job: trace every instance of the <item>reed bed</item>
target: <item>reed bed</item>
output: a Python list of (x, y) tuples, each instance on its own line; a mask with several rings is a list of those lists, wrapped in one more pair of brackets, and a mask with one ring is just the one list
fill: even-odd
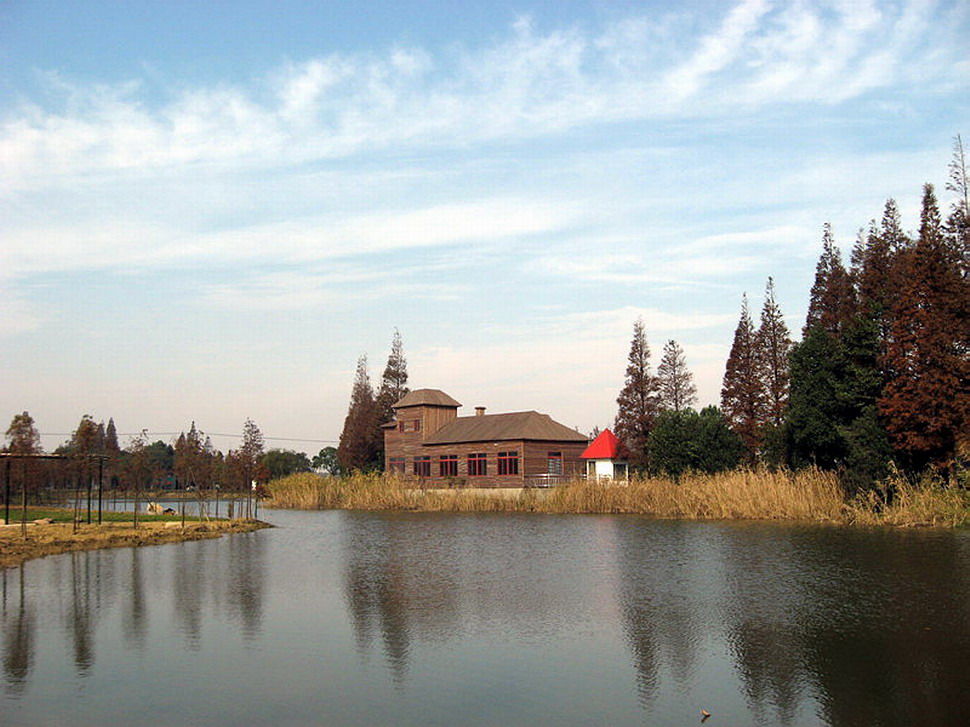
[(549, 489), (514, 489), (498, 490), (467, 488), (430, 489), (421, 487), (413, 480), (386, 474), (355, 474), (345, 477), (324, 477), (306, 472), (277, 480), (269, 484), (270, 499), (264, 503), (270, 507), (300, 509), (398, 510), (464, 512), (617, 513), (643, 514), (661, 518), (786, 520), (902, 526), (970, 526), (970, 494), (965, 490), (945, 488), (936, 482), (912, 485), (899, 477), (885, 483), (880, 490), (846, 501), (836, 474), (808, 468), (795, 473), (784, 471), (742, 470), (714, 475), (688, 474), (675, 481), (663, 478), (634, 478), (625, 484), (579, 480)]
[(901, 476), (894, 476), (881, 484), (879, 488), (868, 493), (847, 504), (846, 516), (849, 521), (864, 525), (877, 525), (882, 524), (903, 527), (970, 527), (970, 491), (959, 487), (947, 487), (936, 478), (929, 476), (914, 484)]

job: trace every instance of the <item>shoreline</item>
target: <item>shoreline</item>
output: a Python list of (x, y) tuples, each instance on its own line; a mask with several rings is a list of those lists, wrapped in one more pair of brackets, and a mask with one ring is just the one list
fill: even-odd
[(0, 526), (0, 569), (15, 567), (29, 560), (71, 552), (112, 548), (150, 546), (214, 538), (238, 533), (251, 532), (273, 526), (258, 520), (214, 520), (207, 522), (186, 522), (184, 529), (180, 520), (144, 522), (134, 529), (131, 522), (107, 522), (100, 525), (80, 525), (75, 533), (73, 523), (58, 522), (38, 524), (32, 522), (27, 524), (27, 538), (23, 539), (21, 522)]

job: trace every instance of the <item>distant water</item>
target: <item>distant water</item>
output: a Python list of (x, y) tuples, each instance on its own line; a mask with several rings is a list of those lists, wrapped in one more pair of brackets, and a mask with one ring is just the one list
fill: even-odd
[(264, 511), (260, 513), (278, 528), (213, 540), (158, 547), (76, 553), (39, 560), (0, 573), (0, 723), (5, 727), (139, 725), (261, 726), (420, 725), (699, 725), (701, 708), (713, 713), (708, 725), (970, 725), (970, 532), (901, 531), (812, 526), (658, 521), (636, 517)]

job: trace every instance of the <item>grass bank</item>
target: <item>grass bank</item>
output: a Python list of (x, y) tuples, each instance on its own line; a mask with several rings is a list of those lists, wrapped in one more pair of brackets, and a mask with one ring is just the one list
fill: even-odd
[(835, 474), (813, 470), (796, 472), (737, 471), (715, 475), (692, 474), (681, 477), (677, 482), (663, 478), (636, 478), (623, 485), (578, 480), (555, 488), (492, 491), (484, 489), (424, 489), (415, 487), (415, 481), (384, 474), (357, 474), (347, 477), (323, 477), (305, 472), (269, 483), (270, 498), (265, 504), (271, 507), (299, 509), (329, 509), (567, 513), (633, 513), (666, 518), (791, 520), (841, 523), (955, 527), (970, 525), (970, 492), (943, 488), (933, 482), (914, 486), (901, 478), (886, 484), (882, 491), (846, 501)]
[[(17, 523), (12, 518), (9, 525), (0, 525), (0, 568), (12, 566), (33, 558), (79, 550), (155, 545), (219, 537), (226, 534), (254, 531), (269, 526), (264, 523), (250, 520), (219, 520), (201, 521), (187, 518), (183, 528), (180, 516), (140, 515), (138, 528), (133, 528), (130, 513), (103, 513), (103, 524), (82, 524), (74, 528), (72, 511), (55, 509), (29, 509), (25, 539), (19, 519), (21, 512), (17, 511)], [(36, 524), (33, 520), (55, 520), (51, 523)]]

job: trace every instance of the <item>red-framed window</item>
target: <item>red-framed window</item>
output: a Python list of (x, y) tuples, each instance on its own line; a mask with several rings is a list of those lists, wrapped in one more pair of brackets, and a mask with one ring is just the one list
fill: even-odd
[(413, 461), (413, 475), (421, 477), (431, 477), (431, 456), (416, 456)]
[(507, 451), (505, 452), (499, 452), (497, 457), (498, 471), (498, 475), (517, 475), (519, 472), (519, 457), (517, 451)]
[(444, 477), (457, 477), (458, 473), (458, 455), (440, 455), (439, 460), (439, 476)]
[(547, 473), (553, 475), (561, 475), (563, 472), (563, 458), (561, 452), (547, 452)]
[(388, 470), (393, 473), (404, 474), (405, 470), (405, 458), (401, 457), (391, 457), (388, 461)]
[(483, 476), (487, 475), (487, 459), (485, 453), (474, 453), (468, 455), (467, 459), (468, 473), (469, 476)]

